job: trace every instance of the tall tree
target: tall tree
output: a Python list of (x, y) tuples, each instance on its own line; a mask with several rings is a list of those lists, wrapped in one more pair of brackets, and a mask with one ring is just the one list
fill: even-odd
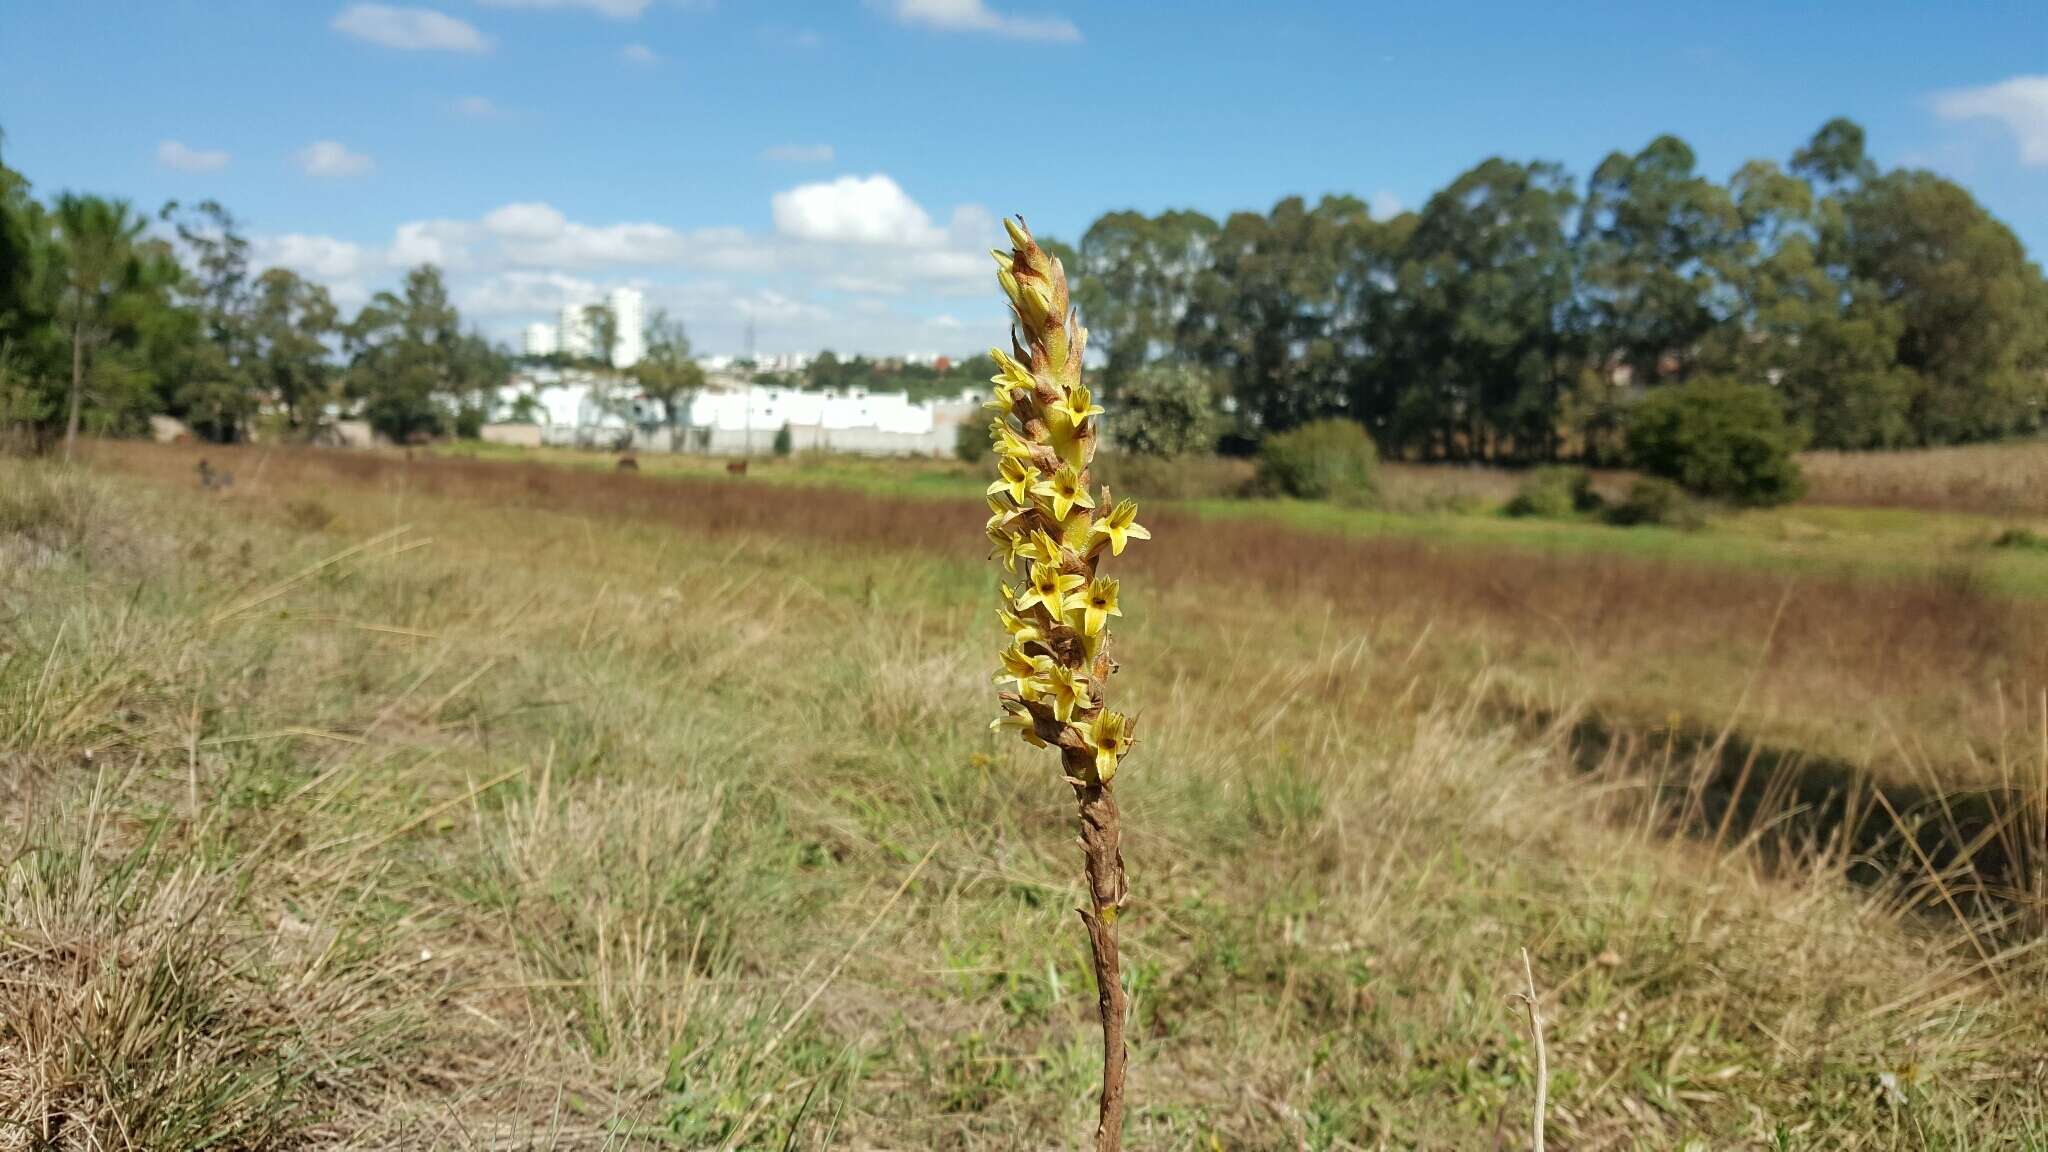
[(1073, 266), (1075, 296), (1089, 330), (1091, 346), (1105, 355), (1105, 365), (1095, 377), (1105, 395), (1113, 395), (1138, 367), (1174, 351), (1176, 336), (1193, 298), (1196, 283), (1208, 266), (1211, 245), (1220, 230), (1213, 219), (1194, 211), (1170, 211), (1153, 218), (1127, 210), (1101, 216), (1084, 234)]
[(691, 357), (691, 345), (683, 321), (658, 308), (649, 320), (644, 333), (645, 355), (631, 370), (643, 393), (661, 406), (664, 426), (668, 429), (671, 450), (681, 449), (687, 435), (689, 410), (704, 383), (704, 372)]
[(1628, 365), (1637, 384), (1652, 384), (1670, 369), (1682, 374), (1728, 304), (1725, 292), (1741, 224), (1727, 190), (1695, 172), (1696, 155), (1681, 139), (1660, 135), (1636, 155), (1611, 153), (1597, 168), (1589, 183), (1578, 234), (1582, 284), (1597, 336), (1595, 350), (1604, 362)]
[(128, 202), (67, 193), (59, 196), (53, 218), (63, 240), (65, 276), (62, 317), (71, 338), (71, 377), (64, 436), (64, 457), (69, 460), (75, 449), (88, 366), (93, 351), (106, 337), (107, 314), (114, 297), (140, 273), (136, 247), (146, 223), (133, 213)]
[(282, 408), (290, 428), (298, 435), (310, 435), (318, 430), (320, 410), (330, 397), (336, 376), (328, 342), (338, 331), (338, 313), (326, 288), (303, 279), (289, 269), (270, 268), (256, 279), (250, 314), (250, 334), (260, 384)]
[(457, 346), (461, 338), (458, 312), (450, 300), (439, 267), (429, 264), (416, 267), (407, 274), (402, 295), (381, 291), (366, 304), (344, 332), (350, 363), (346, 379), (347, 394), (359, 401), (371, 426), (394, 442), (407, 443), (443, 432), (451, 421), (449, 398), (462, 382), (457, 373)]
[(585, 307), (582, 316), (583, 323), (590, 336), (593, 359), (603, 367), (611, 367), (619, 339), (618, 320), (616, 315), (607, 304), (594, 304)]

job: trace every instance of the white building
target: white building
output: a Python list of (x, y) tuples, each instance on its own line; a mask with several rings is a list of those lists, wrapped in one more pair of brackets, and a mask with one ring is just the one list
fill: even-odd
[(558, 314), (555, 347), (564, 355), (577, 359), (594, 356), (598, 352), (595, 329), (587, 310), (600, 303), (611, 313), (615, 323), (615, 337), (610, 364), (617, 368), (629, 368), (645, 357), (645, 315), (644, 296), (638, 289), (619, 288), (611, 291), (603, 301), (586, 300), (563, 305)]
[(606, 302), (616, 321), (616, 340), (611, 361), (612, 366), (618, 368), (630, 368), (646, 356), (644, 296), (638, 289), (622, 287), (609, 292)]
[(555, 354), (559, 350), (558, 326), (536, 322), (527, 326), (523, 332), (522, 351), (524, 355), (532, 357), (547, 357)]

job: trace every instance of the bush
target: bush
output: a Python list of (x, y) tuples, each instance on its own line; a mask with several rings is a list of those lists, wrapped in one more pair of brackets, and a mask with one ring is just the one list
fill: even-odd
[(1261, 445), (1257, 468), (1259, 486), (1264, 492), (1306, 499), (1332, 499), (1350, 502), (1365, 502), (1375, 494), (1378, 459), (1374, 444), (1361, 425), (1348, 420), (1330, 418), (1267, 436)]
[(2048, 552), (2048, 536), (2025, 527), (2011, 527), (2001, 531), (1991, 542), (1994, 548)]
[(1771, 505), (1789, 502), (1801, 495), (1803, 485), (1795, 455), (1801, 446), (1798, 430), (1787, 422), (1776, 395), (1763, 388), (1725, 380), (1704, 380), (1653, 390), (1631, 414), (1626, 435), (1631, 464), (1643, 471), (1672, 481), (1693, 493), (1746, 505)]
[(793, 435), (790, 425), (786, 422), (777, 430), (772, 443), (772, 451), (776, 457), (787, 457), (791, 455), (793, 450)]
[(1705, 521), (1697, 509), (1678, 486), (1667, 480), (1652, 477), (1638, 479), (1632, 485), (1625, 499), (1607, 510), (1607, 522), (1620, 526), (1655, 525), (1691, 529), (1702, 527)]
[(970, 420), (956, 426), (954, 453), (957, 458), (969, 464), (981, 464), (989, 455), (991, 448), (988, 431), (985, 426), (978, 425)]
[(1515, 517), (1563, 518), (1576, 513), (1597, 510), (1603, 501), (1593, 489), (1591, 473), (1583, 468), (1558, 466), (1535, 469), (1522, 483), (1514, 496), (1504, 507), (1505, 514)]
[(1214, 388), (1208, 376), (1191, 366), (1158, 362), (1140, 369), (1118, 390), (1113, 415), (1106, 427), (1118, 451), (1133, 456), (1174, 457), (1213, 453), (1223, 424), (1214, 402)]

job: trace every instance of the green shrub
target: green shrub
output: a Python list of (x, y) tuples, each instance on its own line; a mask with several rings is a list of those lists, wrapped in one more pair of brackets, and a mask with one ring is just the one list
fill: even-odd
[(1503, 508), (1506, 515), (1515, 517), (1564, 518), (1577, 513), (1597, 510), (1603, 501), (1593, 489), (1591, 473), (1583, 468), (1564, 466), (1537, 468), (1520, 485), (1515, 495)]
[(1801, 445), (1799, 431), (1786, 420), (1778, 398), (1767, 389), (1725, 380), (1703, 380), (1655, 389), (1631, 413), (1626, 434), (1630, 462), (1641, 471), (1676, 482), (1691, 493), (1747, 505), (1771, 505), (1789, 502), (1802, 494), (1803, 484), (1795, 456)]
[(1378, 458), (1374, 444), (1361, 425), (1349, 420), (1329, 418), (1265, 437), (1260, 447), (1257, 469), (1259, 487), (1265, 492), (1307, 499), (1329, 499), (1351, 502), (1368, 501), (1376, 492)]
[(1115, 415), (1106, 427), (1117, 451), (1128, 455), (1169, 458), (1214, 452), (1223, 425), (1214, 400), (1215, 389), (1209, 377), (1198, 368), (1182, 364), (1158, 363), (1140, 368), (1116, 393)]
[(1704, 526), (1704, 518), (1682, 489), (1670, 481), (1654, 477), (1645, 477), (1634, 481), (1625, 499), (1606, 510), (1607, 522), (1620, 526), (1656, 525), (1689, 529), (1694, 529)]
[(2048, 535), (2023, 527), (2013, 527), (2002, 530), (1991, 542), (1994, 548), (2048, 552)]
[(989, 436), (985, 427), (967, 421), (956, 426), (954, 453), (957, 458), (969, 464), (981, 464), (990, 452)]
[(786, 422), (777, 430), (772, 443), (772, 452), (778, 457), (787, 457), (791, 455), (793, 450), (793, 435), (790, 425)]

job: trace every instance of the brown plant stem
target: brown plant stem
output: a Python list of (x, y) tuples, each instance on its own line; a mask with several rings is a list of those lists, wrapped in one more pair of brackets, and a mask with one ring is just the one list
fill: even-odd
[(1109, 784), (1084, 784), (1077, 787), (1087, 883), (1092, 906), (1078, 910), (1090, 937), (1104, 1047), (1098, 1121), (1094, 1145), (1096, 1152), (1116, 1152), (1121, 1148), (1126, 1060), (1125, 1029), (1128, 1002), (1121, 982), (1117, 916), (1128, 890), (1120, 846), (1121, 824), (1119, 811)]

